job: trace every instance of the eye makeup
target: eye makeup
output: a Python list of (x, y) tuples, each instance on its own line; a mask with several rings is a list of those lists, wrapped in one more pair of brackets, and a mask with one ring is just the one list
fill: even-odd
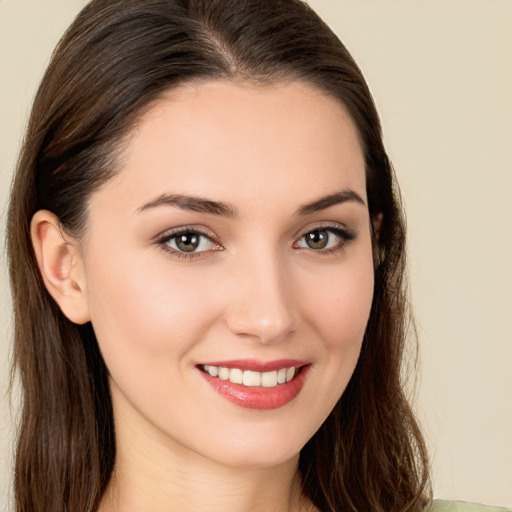
[(312, 251), (320, 256), (333, 254), (345, 248), (347, 244), (355, 240), (357, 236), (355, 232), (337, 224), (329, 224), (325, 225), (321, 225), (309, 230), (301, 236), (301, 238), (294, 244), (294, 248), (299, 249), (304, 249)]
[(211, 234), (196, 227), (191, 227), (183, 226), (156, 238), (156, 244), (174, 257), (181, 259), (186, 259), (191, 260), (202, 256), (204, 253), (223, 250), (222, 244), (215, 240)]
[[(220, 251), (224, 249), (220, 241), (208, 231), (191, 226), (184, 226), (165, 233), (156, 239), (156, 244), (174, 257), (181, 259), (195, 259), (203, 256), (207, 253)], [(347, 244), (355, 240), (357, 236), (355, 232), (338, 224), (320, 224), (304, 232), (292, 247), (298, 250), (305, 250), (319, 256), (326, 256), (334, 254), (344, 249)]]

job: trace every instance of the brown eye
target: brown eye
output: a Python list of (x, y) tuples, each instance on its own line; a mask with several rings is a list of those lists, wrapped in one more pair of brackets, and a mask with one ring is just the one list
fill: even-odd
[(196, 233), (189, 232), (185, 233), (175, 236), (175, 243), (178, 250), (185, 252), (194, 252), (199, 247), (201, 239), (200, 235)]
[(329, 232), (326, 230), (314, 230), (304, 235), (305, 242), (308, 247), (312, 249), (324, 249), (327, 247), (329, 240)]
[(336, 226), (319, 227), (305, 233), (294, 245), (294, 247), (302, 249), (308, 249), (320, 252), (328, 253), (330, 251), (343, 247), (356, 238), (356, 234), (354, 232), (343, 227)]
[(194, 254), (218, 249), (218, 245), (213, 242), (209, 236), (198, 231), (187, 230), (183, 230), (163, 237), (159, 242), (159, 244), (164, 246), (175, 253), (188, 254)]

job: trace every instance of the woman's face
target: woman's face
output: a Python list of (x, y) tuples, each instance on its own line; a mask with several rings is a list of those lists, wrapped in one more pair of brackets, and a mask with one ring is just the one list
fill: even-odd
[(207, 82), (172, 90), (144, 114), (127, 143), (117, 176), (90, 197), (88, 229), (82, 244), (85, 298), (102, 353), (110, 372), (117, 436), (129, 431), (142, 445), (157, 447), (159, 451), (199, 456), (231, 466), (266, 467), (292, 459), (328, 416), (351, 377), (359, 355), (373, 294), (373, 259), (363, 157), (355, 128), (343, 105), (312, 87), (298, 82), (263, 87), (223, 82)]

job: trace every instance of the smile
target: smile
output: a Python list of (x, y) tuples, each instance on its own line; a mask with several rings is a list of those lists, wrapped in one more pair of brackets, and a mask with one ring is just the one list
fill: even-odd
[(244, 408), (266, 410), (279, 408), (294, 400), (303, 387), (312, 365), (308, 362), (292, 359), (282, 359), (278, 361), (264, 362), (253, 360), (221, 361), (200, 364), (196, 367), (205, 382), (218, 394), (225, 399), (236, 405)]
[(249, 370), (244, 370), (237, 368), (229, 368), (220, 366), (206, 365), (202, 365), (200, 368), (211, 376), (219, 379), (223, 381), (228, 381), (234, 384), (239, 384), (248, 387), (258, 387), (271, 388), (291, 381), (298, 374), (298, 368), (294, 367), (282, 368), (273, 371), (261, 372)]

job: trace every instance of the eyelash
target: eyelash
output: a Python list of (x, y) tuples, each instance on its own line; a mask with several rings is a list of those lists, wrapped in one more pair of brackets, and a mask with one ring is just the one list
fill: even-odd
[[(315, 254), (315, 256), (322, 256), (334, 254), (345, 249), (346, 245), (356, 239), (356, 233), (338, 225), (320, 225), (303, 233), (298, 240), (293, 245), (294, 248), (300, 250), (305, 249)], [(156, 244), (176, 258), (186, 260), (191, 260), (200, 257), (209, 250), (196, 252), (196, 251), (187, 252), (176, 249), (169, 246), (170, 242), (177, 239), (181, 235), (194, 235), (207, 240), (216, 247), (212, 251), (219, 251), (223, 249), (221, 245), (212, 235), (201, 230), (195, 227), (191, 228), (183, 227), (162, 236), (156, 240)], [(297, 247), (297, 244), (304, 239), (307, 235), (316, 231), (323, 231), (336, 236), (341, 240), (335, 246), (327, 249), (316, 249), (305, 247)]]
[(320, 231), (320, 232), (324, 231), (332, 235), (337, 236), (340, 240), (334, 247), (323, 249), (316, 249), (305, 247), (297, 247), (297, 249), (305, 249), (310, 251), (316, 256), (320, 257), (338, 253), (344, 250), (349, 243), (356, 239), (356, 233), (353, 231), (336, 224), (332, 225), (328, 224), (326, 225), (319, 225), (303, 233), (299, 239), (294, 245), (294, 247), (309, 234)]
[(201, 230), (196, 227), (192, 228), (183, 227), (166, 234), (157, 239), (156, 243), (166, 251), (179, 259), (189, 260), (197, 258), (209, 251), (189, 252), (182, 251), (173, 248), (168, 245), (172, 240), (176, 240), (181, 235), (195, 235), (203, 239), (206, 239), (215, 246), (214, 251), (222, 250), (221, 245), (218, 241), (216, 241), (212, 235)]

